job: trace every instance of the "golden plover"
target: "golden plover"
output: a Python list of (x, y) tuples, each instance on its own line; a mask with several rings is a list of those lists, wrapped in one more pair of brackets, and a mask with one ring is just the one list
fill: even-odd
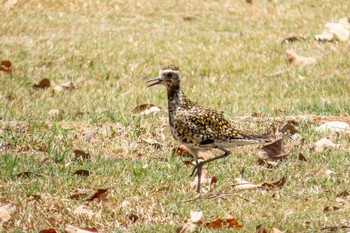
[[(199, 105), (189, 100), (184, 94), (181, 88), (181, 78), (179, 68), (174, 65), (170, 65), (160, 70), (158, 77), (152, 79), (146, 82), (151, 83), (148, 87), (156, 85), (163, 85), (167, 88), (169, 121), (172, 135), (178, 142), (185, 145), (193, 156), (196, 164), (191, 175), (198, 175), (197, 194), (200, 194), (200, 185), (202, 169), (203, 165), (210, 162), (230, 155), (228, 148), (252, 144), (256, 144), (264, 140), (265, 136), (245, 134), (235, 129), (229, 121), (225, 119), (223, 113)], [(221, 155), (199, 162), (197, 154), (200, 149), (204, 150), (217, 149), (225, 152)]]

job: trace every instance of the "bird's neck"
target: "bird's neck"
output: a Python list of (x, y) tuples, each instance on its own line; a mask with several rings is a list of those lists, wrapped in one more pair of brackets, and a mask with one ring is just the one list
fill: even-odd
[(190, 107), (188, 106), (193, 104), (184, 94), (182, 90), (180, 85), (173, 85), (167, 89), (168, 99), (169, 112), (178, 110), (179, 107), (184, 108)]

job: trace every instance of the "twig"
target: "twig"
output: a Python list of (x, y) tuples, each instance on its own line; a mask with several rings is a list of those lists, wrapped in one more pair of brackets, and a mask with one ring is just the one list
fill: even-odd
[[(237, 192), (234, 192), (230, 193), (216, 193), (208, 194), (203, 196), (199, 196), (191, 199), (181, 201), (180, 203), (185, 203), (194, 201), (202, 199), (207, 199), (222, 198), (233, 195), (237, 194)], [(234, 196), (242, 199), (248, 202), (252, 202), (250, 200), (240, 196), (236, 195), (237, 196)]]

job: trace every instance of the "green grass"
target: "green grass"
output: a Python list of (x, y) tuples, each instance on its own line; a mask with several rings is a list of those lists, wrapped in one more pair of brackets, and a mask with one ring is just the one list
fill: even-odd
[[(218, 177), (218, 185), (212, 192), (233, 192), (231, 186), (237, 176), (254, 183), (274, 181), (286, 175), (288, 181), (282, 188), (269, 191), (253, 190), (235, 193), (224, 199), (204, 199), (186, 203), (180, 201), (193, 198), (195, 193), (190, 187), (190, 167), (183, 164), (184, 159), (175, 155), (172, 150), (177, 146), (167, 127), (166, 92), (160, 87), (146, 89), (145, 81), (157, 75), (159, 69), (171, 63), (178, 65), (183, 76), (183, 87), (188, 97), (225, 112), (232, 119), (258, 112), (267, 117), (308, 114), (349, 116), (350, 68), (349, 42), (323, 43), (314, 41), (313, 36), (321, 32), (325, 23), (334, 22), (348, 14), (350, 7), (347, 0), (333, 1), (253, 1), (252, 6), (243, 1), (153, 1), (149, 2), (129, 1), (83, 1), (20, 1), (10, 10), (0, 9), (0, 60), (10, 59), (15, 69), (12, 74), (0, 73), (0, 141), (5, 147), (0, 153), (0, 206), (12, 201), (18, 208), (9, 221), (0, 226), (0, 232), (34, 232), (51, 227), (62, 233), (66, 225), (95, 227), (102, 232), (172, 232), (189, 218), (190, 210), (202, 210), (206, 221), (228, 215), (235, 217), (243, 226), (242, 232), (253, 232), (258, 224), (279, 228), (284, 232), (319, 232), (322, 227), (349, 225), (349, 208), (331, 212), (323, 212), (324, 207), (336, 205), (335, 196), (344, 191), (349, 191), (349, 151), (314, 152), (307, 146), (329, 134), (315, 133), (313, 122), (300, 122), (300, 130), (305, 146), (293, 149), (289, 160), (270, 170), (258, 165), (256, 157), (257, 147), (232, 149), (233, 156), (209, 165), (209, 174)], [(69, 199), (70, 193), (77, 188), (108, 188), (107, 200), (91, 203), (90, 208), (98, 215), (91, 218), (77, 216), (72, 211), (84, 201)], [(287, 65), (285, 49), (294, 49), (298, 54), (317, 58), (317, 64), (296, 70)], [(72, 81), (78, 89), (72, 91), (34, 90), (31, 86), (44, 78), (50, 79), (52, 85)], [(157, 116), (132, 117), (132, 109), (142, 103), (152, 103), (162, 108)], [(276, 121), (256, 124), (247, 120), (238, 127), (265, 133)], [(62, 120), (50, 120), (46, 114), (52, 109), (63, 109), (64, 113)], [(73, 149), (81, 149), (91, 154), (91, 160), (75, 160)], [(291, 35), (304, 36), (306, 40), (288, 44), (281, 44), (282, 39)], [(163, 146), (159, 149), (143, 142), (141, 138), (157, 138)], [(71, 176), (79, 168), (93, 172), (90, 177)], [(17, 178), (17, 174), (25, 171), (42, 175)], [(349, 146), (349, 136), (341, 136), (338, 142)], [(135, 214), (140, 218), (133, 224), (127, 219), (130, 214)], [(307, 162), (298, 161), (298, 155), (301, 150), (307, 158)], [(33, 201), (29, 197), (34, 194), (41, 194), (41, 200)], [(277, 76), (266, 75), (277, 70), (286, 70)], [(183, 21), (182, 16), (195, 16), (195, 20)], [(327, 169), (334, 171), (332, 175), (324, 174)], [(270, 198), (274, 194), (280, 194), (278, 199)], [(202, 232), (213, 232), (202, 228)]]

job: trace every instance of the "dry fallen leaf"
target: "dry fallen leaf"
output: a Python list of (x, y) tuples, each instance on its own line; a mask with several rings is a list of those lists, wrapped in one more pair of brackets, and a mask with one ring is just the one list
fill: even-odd
[(288, 121), (288, 122), (284, 124), (281, 128), (281, 133), (288, 133), (288, 131), (290, 135), (293, 135), (298, 132), (298, 123), (294, 121)]
[(94, 201), (92, 200), (97, 199), (101, 200), (106, 198), (107, 194), (107, 189), (99, 189), (93, 193), (88, 197), (84, 200), (89, 201)]
[(253, 184), (240, 178), (236, 178), (236, 184), (233, 185), (233, 188), (237, 190), (245, 190), (261, 188), (278, 188), (282, 187), (285, 183), (286, 181), (286, 177), (284, 176), (279, 180), (275, 182), (270, 183), (266, 182), (259, 184)]
[(316, 63), (316, 59), (312, 57), (306, 57), (298, 55), (297, 53), (291, 50), (286, 50), (286, 54), (288, 62), (294, 67), (301, 67), (307, 65), (315, 64)]
[(318, 141), (314, 143), (313, 149), (317, 152), (321, 152), (325, 150), (331, 150), (338, 149), (342, 146), (341, 144), (337, 144), (333, 143), (330, 139), (326, 138), (323, 138)]
[(344, 42), (347, 41), (350, 35), (350, 21), (348, 17), (345, 17), (341, 19), (336, 23), (329, 23), (325, 24), (325, 28), (322, 33), (322, 34), (315, 35), (315, 39), (321, 41), (331, 41), (336, 40)]
[(304, 41), (305, 39), (304, 37), (298, 36), (289, 36), (291, 37), (284, 38), (281, 43), (292, 43), (298, 41)]
[(79, 215), (85, 215), (89, 217), (91, 217), (95, 214), (94, 213), (92, 210), (88, 209), (88, 205), (84, 204), (83, 204), (79, 206), (73, 211), (74, 214)]
[(255, 233), (284, 233), (276, 228), (267, 228), (262, 224), (258, 226), (257, 225)]
[(219, 229), (226, 228), (234, 228), (238, 230), (242, 229), (242, 225), (238, 223), (238, 221), (234, 218), (230, 216), (227, 216), (215, 219), (206, 223), (202, 219), (203, 215), (203, 211), (193, 211), (191, 210), (190, 216), (191, 215), (190, 219), (181, 227), (178, 228), (176, 232), (179, 233), (183, 232), (184, 233), (189, 233), (196, 232), (196, 226), (198, 226), (210, 228), (215, 228)]
[(89, 189), (82, 189), (78, 188), (78, 189), (72, 191), (69, 197), (69, 198), (74, 199), (81, 199), (88, 196), (91, 192), (91, 190)]
[(156, 113), (160, 112), (160, 108), (155, 105), (151, 104), (142, 104), (136, 107), (132, 110), (133, 116), (140, 115), (148, 115), (152, 113)]
[(319, 126), (314, 129), (317, 131), (321, 131), (319, 132), (328, 131), (337, 132), (350, 133), (350, 124), (346, 123), (347, 122), (337, 121), (328, 121), (330, 122), (326, 122)]
[(195, 211), (191, 210), (190, 213), (190, 218), (191, 222), (195, 223), (199, 223), (201, 220), (203, 216), (203, 212), (201, 211)]
[(7, 60), (2, 60), (0, 64), (0, 71), (4, 71), (6, 73), (11, 73), (12, 71), (12, 65), (11, 61)]
[(190, 21), (195, 20), (198, 18), (194, 16), (186, 15), (188, 16), (184, 16), (182, 17), (184, 21)]
[(286, 180), (286, 178), (284, 175), (281, 179), (275, 182), (270, 183), (266, 182), (262, 183), (261, 186), (261, 187), (268, 188), (272, 188), (281, 187), (285, 184)]
[(334, 206), (328, 206), (324, 208), (323, 211), (324, 212), (336, 211), (340, 209), (340, 207)]
[(53, 228), (47, 228), (49, 229), (44, 229), (39, 231), (39, 233), (57, 233), (57, 231)]
[(187, 147), (185, 145), (181, 144), (179, 147), (175, 148), (175, 151), (176, 155), (181, 156), (190, 156), (192, 157), (191, 153), (189, 152)]
[[(327, 230), (329, 232), (340, 232), (338, 231), (342, 229), (346, 230), (346, 229), (350, 230), (350, 226), (342, 225), (338, 225), (340, 226), (334, 226), (324, 227), (320, 230), (325, 231)], [(349, 233), (349, 231), (346, 231), (346, 233)]]
[(244, 180), (241, 178), (235, 178), (236, 183), (233, 186), (234, 189), (241, 190), (255, 189), (260, 187), (260, 185), (253, 184), (249, 182)]
[(132, 222), (133, 223), (134, 223), (140, 218), (138, 216), (132, 213), (128, 215), (128, 220)]
[(85, 176), (86, 177), (91, 175), (91, 172), (87, 170), (81, 170), (83, 169), (75, 171), (72, 175), (83, 176)]
[(56, 91), (72, 90), (76, 89), (76, 87), (72, 81), (71, 81), (58, 85), (56, 85), (52, 88)]
[(150, 145), (155, 146), (153, 147), (160, 148), (162, 146), (158, 140), (150, 138), (144, 139), (146, 138), (142, 138), (140, 139)]
[(299, 153), (298, 160), (305, 162), (307, 162), (307, 160), (305, 156), (301, 153)]
[(284, 148), (283, 147), (283, 138), (280, 139), (275, 141), (269, 144), (265, 145), (260, 149), (258, 153), (259, 161), (260, 163), (264, 161), (265, 160), (271, 161), (273, 162), (286, 159), (289, 154), (289, 152), (286, 152)]
[(16, 211), (16, 206), (14, 204), (10, 203), (2, 206), (0, 206), (0, 223), (3, 223), (9, 221), (11, 219), (11, 215)]
[(43, 79), (37, 84), (32, 85), (33, 88), (36, 89), (46, 89), (50, 87), (50, 80), (46, 78)]
[(179, 227), (176, 229), (176, 233), (192, 233), (196, 232), (196, 227), (198, 226), (190, 221), (187, 222), (183, 225)]
[(74, 159), (80, 159), (84, 160), (91, 159), (91, 155), (89, 153), (79, 149), (74, 149), (73, 151), (74, 155)]
[(38, 177), (42, 177), (42, 175), (35, 173), (27, 171), (25, 172), (23, 172), (16, 174), (16, 178), (27, 178), (36, 176)]
[(230, 228), (234, 228), (238, 230), (240, 230), (242, 227), (242, 225), (238, 223), (238, 222), (235, 218), (228, 216), (220, 218), (211, 221), (207, 223), (206, 222), (206, 226), (210, 228), (216, 228), (220, 229), (224, 227)]
[(65, 231), (67, 233), (98, 233), (97, 229), (95, 228), (79, 228), (71, 225), (67, 225), (69, 226), (66, 226)]
[(190, 213), (190, 219), (182, 226), (178, 228), (177, 228), (176, 232), (179, 233), (191, 233), (196, 232), (196, 229), (197, 225), (201, 225), (203, 222), (201, 219), (203, 215), (203, 212), (201, 211), (195, 211), (191, 210)]

